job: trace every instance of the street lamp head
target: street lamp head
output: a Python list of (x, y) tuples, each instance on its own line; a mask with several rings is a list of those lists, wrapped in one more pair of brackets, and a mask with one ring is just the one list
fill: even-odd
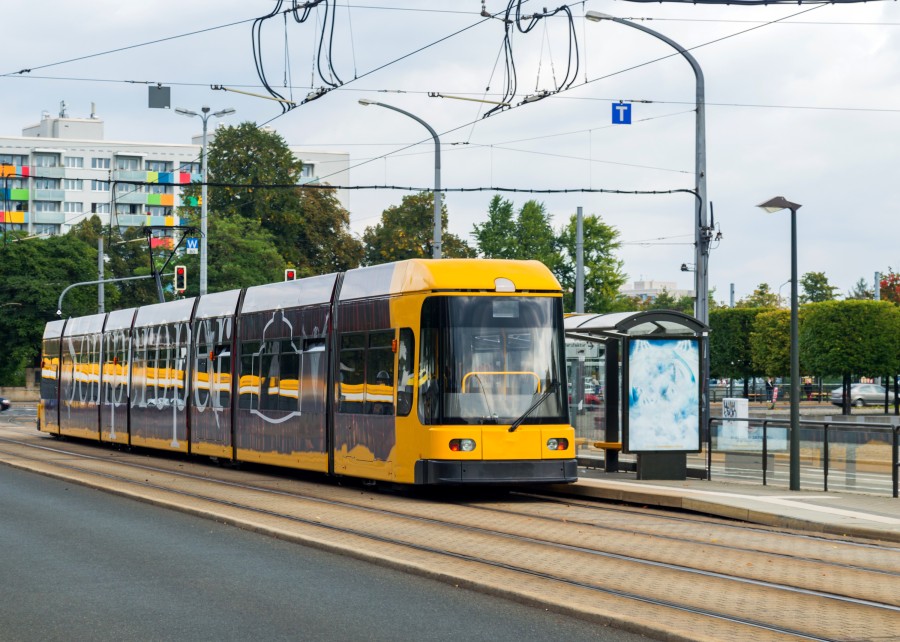
[(615, 20), (614, 16), (604, 13), (596, 11), (587, 11), (585, 14), (585, 18), (590, 21), (599, 22), (603, 20)]
[(180, 107), (176, 107), (174, 111), (178, 114), (185, 116), (190, 117), (199, 116), (196, 112)]
[(236, 110), (232, 108), (227, 108), (213, 113), (213, 116), (218, 117), (222, 117), (228, 115), (230, 115), (236, 113)]
[(376, 104), (375, 101), (373, 101), (366, 99), (360, 99), (359, 98), (358, 103), (363, 106), (367, 106), (371, 105)]
[(777, 196), (757, 206), (771, 213), (773, 213), (785, 209), (789, 209), (795, 211), (801, 207), (801, 205), (789, 201), (782, 196)]

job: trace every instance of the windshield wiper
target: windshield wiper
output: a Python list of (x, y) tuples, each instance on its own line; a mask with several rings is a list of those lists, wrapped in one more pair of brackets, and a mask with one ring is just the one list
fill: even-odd
[(559, 381), (553, 381), (548, 386), (546, 390), (539, 399), (532, 404), (522, 415), (511, 424), (508, 430), (510, 432), (514, 432), (528, 416), (532, 413), (550, 396), (558, 390), (559, 386)]

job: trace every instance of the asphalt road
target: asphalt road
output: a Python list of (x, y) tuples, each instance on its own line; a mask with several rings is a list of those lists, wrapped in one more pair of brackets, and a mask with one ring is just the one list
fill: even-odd
[(347, 558), (285, 542), (224, 525), (0, 465), (0, 639), (7, 641), (30, 640), (217, 640), (482, 640), (519, 642), (533, 640), (600, 640), (633, 641), (645, 638), (535, 609)]

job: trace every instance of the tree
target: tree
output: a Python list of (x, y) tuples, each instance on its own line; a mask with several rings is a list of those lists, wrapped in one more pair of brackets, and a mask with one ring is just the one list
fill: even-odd
[[(627, 303), (619, 293), (619, 288), (626, 282), (627, 276), (622, 272), (623, 262), (616, 258), (614, 252), (620, 247), (618, 230), (604, 223), (601, 217), (594, 215), (583, 217), (583, 247), (585, 282), (585, 309), (594, 313), (620, 311)], [(565, 307), (569, 310), (575, 310), (574, 300), (576, 269), (577, 215), (572, 215), (559, 234), (557, 246), (561, 251), (555, 272), (565, 292)]]
[(848, 293), (846, 297), (847, 300), (871, 300), (874, 298), (874, 294), (873, 290), (869, 288), (865, 278), (860, 278), (854, 286)]
[(655, 297), (649, 298), (642, 303), (641, 310), (674, 310), (682, 312), (686, 314), (692, 314), (694, 305), (694, 301), (693, 297), (685, 295), (677, 298), (673, 296), (665, 289), (661, 293)]
[(770, 310), (759, 308), (720, 308), (710, 310), (709, 323), (711, 329), (709, 335), (710, 375), (714, 377), (744, 378), (744, 395), (748, 393), (749, 378), (762, 372), (754, 369), (751, 341), (751, 336), (757, 316)]
[(492, 199), (488, 209), (488, 219), (482, 224), (475, 224), (473, 230), (477, 251), (483, 256), (489, 258), (509, 259), (518, 258), (518, 242), (517, 225), (514, 217), (513, 204), (510, 200), (502, 199), (500, 195), (495, 195)]
[[(209, 148), (209, 168), (210, 182), (224, 185), (209, 187), (209, 236), (211, 245), (219, 232), (218, 221), (238, 218), (247, 223), (244, 228), (250, 235), (254, 252), (267, 254), (259, 244), (265, 240), (273, 245), (282, 262), (270, 267), (276, 272), (288, 265), (295, 267), (301, 276), (320, 274), (357, 267), (362, 259), (362, 244), (352, 237), (349, 227), (349, 213), (342, 207), (331, 189), (298, 187), (302, 163), (296, 159), (282, 137), (275, 132), (261, 129), (253, 123), (243, 123), (236, 127), (219, 128)], [(186, 208), (192, 221), (199, 223), (199, 207)], [(237, 283), (236, 274), (230, 270), (230, 275), (218, 281)], [(195, 186), (185, 192), (188, 198), (199, 195), (199, 188)], [(246, 274), (245, 284), (256, 282), (256, 278)], [(228, 231), (221, 230), (225, 238), (237, 228), (231, 226)], [(210, 283), (217, 281), (210, 272)], [(208, 261), (213, 262), (212, 249)]]
[(840, 375), (879, 376), (900, 371), (900, 309), (886, 301), (834, 301), (805, 306), (800, 332), (801, 356), (813, 372), (820, 375)]
[[(210, 233), (208, 263), (208, 292), (219, 292), (284, 280), (283, 272), (286, 262), (278, 252), (271, 234), (263, 228), (261, 222), (235, 217), (216, 220), (214, 235)], [(186, 266), (188, 275), (185, 296), (197, 296), (199, 292), (199, 255), (183, 255), (177, 262)]]
[(801, 277), (800, 282), (802, 293), (799, 297), (799, 303), (813, 303), (834, 300), (836, 292), (838, 288), (831, 285), (823, 272), (808, 272)]
[(348, 270), (359, 266), (364, 256), (364, 248), (362, 242), (353, 237), (350, 231), (350, 214), (339, 202), (334, 190), (314, 189), (302, 189), (300, 193), (300, 205), (303, 225), (296, 235), (296, 253), (286, 253), (284, 257), (298, 267), (303, 267), (307, 273), (316, 275)]
[(891, 302), (895, 304), (900, 304), (900, 274), (896, 274), (889, 266), (888, 272), (882, 274), (879, 285), (880, 291), (880, 299)]
[(790, 311), (781, 309), (761, 311), (755, 318), (750, 336), (751, 357), (754, 371), (759, 372), (767, 376), (787, 376), (790, 372)]
[[(0, 250), (0, 300), (3, 306), (0, 318), (0, 385), (24, 385), (26, 368), (37, 364), (40, 353), (43, 330), (46, 322), (58, 318), (56, 314), (59, 297), (64, 288), (73, 283), (97, 279), (97, 248), (75, 236), (64, 235), (41, 239), (21, 240), (4, 244)], [(67, 293), (63, 303), (63, 313), (65, 317), (89, 314), (97, 312), (97, 290), (96, 286), (74, 288)]]
[(770, 286), (766, 283), (762, 283), (757, 286), (752, 295), (740, 300), (735, 307), (766, 308), (775, 308), (780, 307), (780, 302), (778, 294), (771, 291)]
[(844, 396), (844, 414), (849, 414), (849, 388), (852, 375), (863, 376), (877, 376), (897, 373), (900, 369), (900, 309), (888, 301), (855, 301), (827, 302), (805, 306), (800, 332), (801, 359), (808, 363), (812, 371), (821, 375), (839, 375), (843, 378)]
[[(372, 227), (367, 227), (363, 235), (364, 251), (363, 264), (371, 265), (416, 258), (430, 258), (433, 254), (434, 201), (432, 192), (427, 191), (404, 196), (399, 206), (392, 206), (382, 212), (381, 222)], [(442, 229), (442, 258), (466, 258), (475, 256), (475, 251), (460, 238), (446, 231), (448, 217), (445, 201), (442, 205), (441, 219)]]

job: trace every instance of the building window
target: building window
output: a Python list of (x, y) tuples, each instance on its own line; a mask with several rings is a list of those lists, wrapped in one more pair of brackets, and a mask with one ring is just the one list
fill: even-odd
[(60, 187), (60, 180), (53, 178), (35, 178), (34, 181), (34, 188), (40, 190), (58, 190)]
[(134, 204), (116, 204), (116, 215), (136, 215), (142, 213), (138, 205)]
[(181, 163), (177, 170), (180, 172), (197, 173), (201, 173), (201, 164), (198, 162), (189, 162), (185, 163)]
[(56, 201), (33, 201), (34, 212), (40, 213), (41, 212), (61, 212), (60, 202)]
[(83, 203), (79, 202), (64, 202), (64, 211), (67, 213), (83, 213)]
[(95, 214), (110, 214), (110, 203), (91, 203), (91, 212)]
[(149, 193), (154, 194), (173, 194), (173, 187), (168, 185), (151, 184), (146, 186)]
[(33, 165), (36, 167), (55, 167), (59, 166), (59, 154), (51, 154), (35, 153), (33, 157)]
[(64, 179), (64, 189), (67, 191), (83, 191), (83, 179)]
[(27, 157), (25, 155), (9, 154), (0, 154), (0, 164), (20, 166), (24, 166), (28, 165)]
[(65, 167), (74, 168), (84, 168), (84, 157), (73, 157), (67, 156), (64, 160)]
[(58, 235), (60, 231), (60, 225), (56, 224), (34, 224), (34, 230), (35, 234), (40, 235)]
[(92, 180), (91, 183), (91, 187), (92, 191), (99, 192), (106, 192), (110, 191), (110, 184), (108, 181)]
[(171, 162), (167, 161), (157, 161), (148, 160), (146, 163), (146, 171), (165, 172), (169, 172), (171, 167)]
[(116, 170), (139, 170), (140, 168), (141, 159), (136, 157), (132, 157), (116, 156)]
[(0, 186), (2, 186), (2, 189), (21, 189), (25, 187), (26, 179), (18, 178), (3, 178), (2, 182), (0, 182)]
[(147, 206), (147, 214), (154, 216), (165, 216), (169, 214), (169, 208), (162, 206)]
[(110, 169), (110, 158), (102, 158), (94, 157), (91, 161), (91, 167), (94, 169)]
[(308, 163), (310, 164), (304, 163), (302, 165), (300, 174), (301, 178), (306, 178), (306, 179), (315, 177), (315, 168), (314, 164)]

